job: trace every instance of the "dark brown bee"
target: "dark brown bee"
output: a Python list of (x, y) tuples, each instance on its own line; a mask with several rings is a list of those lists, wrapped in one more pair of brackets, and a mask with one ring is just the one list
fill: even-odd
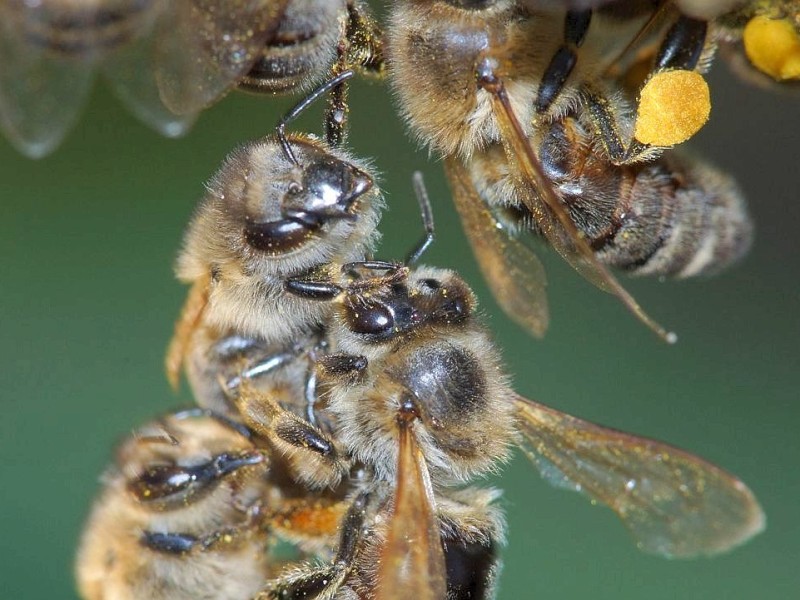
[[(388, 25), (389, 78), (405, 119), (416, 138), (446, 157), (447, 172), (462, 220), (484, 274), (505, 312), (539, 336), (549, 323), (542, 266), (532, 252), (515, 238), (517, 233), (529, 231), (542, 236), (588, 279), (616, 295), (633, 313), (665, 339), (675, 339), (649, 317), (609, 271), (613, 265), (640, 274), (687, 276), (718, 271), (742, 256), (749, 245), (751, 226), (738, 190), (730, 179), (707, 166), (695, 166), (662, 150), (690, 136), (703, 119), (697, 120), (707, 100), (707, 89), (700, 74), (708, 67), (715, 45), (707, 22), (682, 15), (667, 19), (648, 2), (615, 3), (593, 10), (533, 10), (509, 0), (488, 0), (470, 3), (444, 0), (399, 1), (392, 10)], [(641, 36), (648, 40), (659, 33), (647, 76), (633, 78), (641, 88), (639, 110), (634, 116), (623, 92), (629, 75), (639, 67), (639, 60), (629, 61), (627, 43)], [(686, 129), (682, 118), (666, 118), (649, 103), (655, 98), (662, 104), (677, 99), (678, 113), (689, 115)]]

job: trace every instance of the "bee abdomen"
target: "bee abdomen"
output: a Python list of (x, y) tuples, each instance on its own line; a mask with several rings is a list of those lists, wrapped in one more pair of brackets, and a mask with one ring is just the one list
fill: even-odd
[(751, 244), (753, 229), (743, 196), (733, 180), (710, 166), (678, 160), (673, 155), (632, 173), (627, 173), (628, 189), (624, 191), (606, 230), (599, 235), (590, 235), (593, 247), (603, 262), (636, 275), (649, 275), (681, 278), (714, 274), (733, 264), (747, 252)]
[(56, 2), (34, 7), (19, 6), (16, 2), (9, 3), (7, 17), (20, 30), (30, 44), (68, 58), (81, 58), (110, 51), (129, 42), (145, 31), (160, 8), (160, 4), (152, 0), (120, 0), (115, 2), (88, 4), (83, 8), (80, 3)]

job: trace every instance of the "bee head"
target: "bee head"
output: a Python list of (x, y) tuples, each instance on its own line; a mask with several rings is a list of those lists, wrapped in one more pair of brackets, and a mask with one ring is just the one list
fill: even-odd
[(410, 272), (405, 268), (398, 268), (398, 276), (377, 278), (381, 283), (375, 287), (369, 287), (369, 281), (358, 281), (345, 290), (338, 310), (341, 322), (349, 333), (360, 341), (370, 345), (393, 342), (434, 329), (457, 327), (467, 322), (472, 315), (475, 303), (472, 291), (460, 277), (451, 271), (426, 267), (419, 267)]
[(365, 167), (341, 151), (332, 149), (311, 136), (288, 135), (292, 156), (288, 158), (279, 140), (271, 137), (247, 144), (230, 155), (208, 186), (208, 192), (189, 228), (178, 269), (181, 278), (191, 280), (209, 272), (236, 272), (260, 278), (304, 271), (332, 261), (357, 260), (378, 238), (377, 225), (382, 204), (381, 197)]
[(284, 255), (301, 249), (311, 242), (326, 234), (340, 221), (355, 221), (358, 217), (358, 200), (373, 187), (373, 180), (364, 170), (314, 145), (294, 142), (294, 151), (298, 158), (297, 165), (277, 160), (269, 182), (251, 198), (249, 194), (244, 198), (243, 231), (245, 241), (250, 248), (269, 255)]

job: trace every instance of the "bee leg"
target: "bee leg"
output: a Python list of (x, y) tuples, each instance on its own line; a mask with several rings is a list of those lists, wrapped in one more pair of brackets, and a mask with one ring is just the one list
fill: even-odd
[(138, 476), (127, 481), (127, 489), (130, 495), (144, 507), (156, 511), (165, 511), (196, 502), (211, 492), (225, 479), (241, 469), (265, 463), (265, 455), (257, 450), (244, 450), (235, 452), (227, 452), (216, 455), (206, 462), (191, 466), (152, 464), (143, 470)]
[(663, 40), (657, 53), (654, 68), (654, 72), (673, 69), (690, 70), (696, 69), (702, 56), (708, 40), (708, 22), (691, 18), (682, 15), (668, 31)]
[(577, 61), (577, 49), (582, 45), (589, 27), (592, 14), (592, 10), (583, 10), (579, 11), (568, 11), (565, 18), (564, 27), (564, 42), (553, 57), (543, 75), (536, 100), (535, 107), (538, 113), (545, 113), (560, 93), (567, 79), (571, 73)]
[(275, 134), (287, 159), (295, 165), (299, 164), (297, 159), (287, 139), (285, 131), (287, 125), (293, 121), (301, 114), (312, 104), (322, 96), (344, 83), (354, 75), (353, 70), (344, 70), (319, 86), (295, 106), (279, 120), (275, 130)]
[(241, 388), (239, 396), (235, 400), (236, 406), (244, 422), (255, 434), (268, 440), (276, 449), (286, 462), (293, 477), (297, 480), (313, 488), (317, 488), (336, 485), (340, 481), (346, 470), (346, 463), (340, 456), (333, 441), (317, 427), (280, 406), (269, 394), (261, 392), (246, 385)]
[(267, 589), (257, 596), (255, 600), (279, 599), (284, 600), (324, 598), (331, 598), (344, 584), (351, 570), (363, 542), (361, 532), (364, 525), (369, 496), (363, 492), (354, 500), (342, 522), (338, 550), (331, 564), (322, 567), (310, 568), (301, 572), (293, 571), (290, 575), (281, 577), (270, 583)]
[(323, 377), (326, 381), (332, 381), (338, 384), (351, 385), (359, 382), (365, 373), (368, 366), (368, 361), (366, 357), (358, 355), (345, 354), (331, 354), (318, 358), (316, 362), (319, 375)]
[(145, 547), (156, 552), (175, 555), (186, 555), (200, 547), (199, 539), (195, 536), (189, 534), (179, 533), (167, 533), (148, 531), (144, 531), (140, 539), (140, 544)]
[(177, 420), (199, 418), (211, 418), (233, 431), (239, 433), (244, 438), (249, 440), (252, 436), (252, 432), (241, 424), (227, 416), (211, 409), (196, 407), (181, 410), (169, 415)]
[(366, 3), (361, 0), (349, 0), (348, 5), (349, 19), (347, 28), (348, 50), (348, 64), (362, 74), (380, 78), (385, 75), (386, 63), (383, 40), (384, 34), (381, 28), (370, 12)]
[(156, 552), (175, 555), (186, 555), (191, 553), (222, 550), (235, 547), (239, 541), (256, 530), (258, 525), (253, 519), (249, 519), (241, 526), (236, 526), (220, 529), (203, 536), (196, 536), (188, 533), (143, 531), (140, 541), (141, 545)]
[[(324, 133), (326, 141), (331, 147), (338, 148), (343, 146), (346, 140), (348, 115), (349, 109), (348, 98), (349, 86), (347, 81), (343, 81), (332, 89), (329, 95), (324, 121)], [(348, 42), (346, 37), (339, 40), (337, 47), (338, 58), (332, 69), (332, 75), (335, 76), (347, 70), (348, 66), (347, 53)]]
[[(266, 355), (255, 360), (250, 361), (244, 369), (239, 368), (237, 374), (227, 378), (223, 374), (222, 379), (222, 385), (226, 393), (230, 397), (235, 396), (238, 390), (245, 381), (253, 380), (265, 376), (290, 363), (297, 359), (301, 352), (295, 349), (288, 351)], [(240, 365), (240, 361), (234, 364), (231, 356), (227, 362), (229, 367), (228, 371)]]
[(582, 95), (596, 133), (603, 144), (611, 162), (618, 165), (628, 162), (629, 146), (624, 143), (619, 132), (618, 120), (611, 102), (602, 92), (594, 87), (585, 85), (582, 90)]
[(303, 298), (311, 300), (331, 300), (343, 291), (341, 287), (329, 281), (324, 281), (310, 280), (302, 278), (294, 278), (290, 277), (285, 280), (284, 287), (286, 291)]
[(623, 141), (613, 105), (597, 86), (584, 85), (583, 96), (599, 137), (602, 141), (611, 161), (615, 164), (635, 163), (650, 159), (659, 153), (662, 148), (681, 143), (694, 135), (706, 121), (710, 110), (707, 84), (697, 70), (702, 70), (714, 49), (708, 31), (708, 22), (681, 15), (665, 35), (655, 57), (653, 67), (639, 94), (635, 129), (629, 142)]
[[(349, 2), (348, 7), (348, 19), (345, 36), (339, 41), (337, 48), (338, 59), (334, 65), (331, 75), (335, 76), (349, 69), (355, 69), (370, 74), (382, 75), (385, 67), (382, 45), (382, 33), (362, 2)], [(328, 102), (324, 125), (326, 141), (333, 147), (339, 147), (345, 144), (347, 132), (347, 119), (349, 110), (348, 99), (349, 86), (345, 81), (332, 89)]]

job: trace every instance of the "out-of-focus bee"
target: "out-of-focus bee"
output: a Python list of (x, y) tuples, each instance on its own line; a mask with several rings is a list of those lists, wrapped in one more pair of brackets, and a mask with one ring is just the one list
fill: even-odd
[(539, 9), (569, 8), (577, 10), (595, 8), (610, 4), (626, 7), (649, 4), (667, 9), (672, 7), (695, 19), (709, 21), (712, 34), (720, 45), (722, 56), (731, 62), (736, 72), (744, 78), (766, 87), (775, 87), (776, 82), (788, 83), (800, 79), (800, 4), (795, 0), (675, 0), (658, 2), (649, 0), (521, 0), (522, 4)]
[[(700, 74), (708, 67), (715, 46), (706, 21), (679, 14), (673, 18), (650, 2), (617, 2), (594, 9), (532, 10), (514, 1), (398, 0), (391, 11), (387, 31), (389, 78), (408, 126), (420, 141), (446, 157), (446, 169), (463, 222), (483, 272), (503, 310), (538, 336), (544, 333), (549, 319), (542, 266), (532, 252), (515, 238), (521, 230), (540, 234), (589, 280), (616, 295), (640, 319), (666, 340), (675, 339), (646, 314), (608, 269), (614, 265), (641, 274), (689, 276), (719, 270), (739, 257), (747, 249), (751, 227), (736, 187), (728, 178), (706, 166), (691, 167), (679, 157), (665, 155), (650, 166), (641, 164), (662, 156), (662, 149), (690, 137), (707, 117), (708, 89)], [(628, 41), (659, 39), (647, 68), (648, 74), (631, 77), (642, 61), (629, 59)], [(629, 78), (642, 83), (635, 118), (621, 91)], [(619, 64), (625, 68), (617, 75), (609, 75)]]
[[(352, 75), (347, 71), (317, 89), (281, 122), (276, 135), (246, 144), (230, 155), (208, 186), (208, 190), (189, 227), (177, 267), (179, 278), (192, 285), (165, 362), (169, 381), (176, 387), (184, 364), (198, 405), (228, 415), (237, 413), (224, 386), (235, 387), (242, 377), (257, 386), (263, 376), (270, 387), (294, 388), (309, 372), (309, 358), (323, 340), (321, 330), (331, 310), (324, 302), (309, 302), (285, 291), (288, 280), (327, 272), (331, 265), (363, 260), (379, 238), (377, 227), (383, 202), (366, 165), (343, 150), (309, 135), (283, 135), (283, 127), (313, 101)], [(297, 404), (295, 413), (305, 414), (303, 394), (288, 394)], [(310, 408), (313, 403), (313, 379), (308, 394)]]
[(147, 64), (149, 49), (159, 40), (160, 22), (165, 18), (170, 3), (163, 0), (95, 0), (83, 2), (64, 0), (44, 0), (40, 2), (27, 2), (23, 0), (1, 0), (0, 5), (0, 125), (14, 146), (28, 156), (38, 158), (51, 152), (61, 141), (75, 121), (90, 89), (95, 69), (100, 65), (119, 97), (141, 119), (165, 135), (176, 136), (184, 132), (194, 119), (173, 114), (161, 103), (152, 67)]
[[(238, 423), (210, 413), (196, 410), (173, 414), (140, 429), (120, 446), (116, 464), (105, 474), (103, 491), (95, 504), (84, 531), (76, 563), (76, 575), (81, 595), (88, 600), (195, 598), (248, 600), (260, 592), (282, 564), (270, 552), (272, 543), (280, 539), (290, 542), (301, 552), (326, 557), (333, 555), (338, 538), (338, 527), (348, 507), (341, 495), (332, 490), (311, 492), (291, 473), (291, 460), (281, 447), (270, 446), (258, 437), (265, 434), (274, 440), (285, 434), (285, 422), (250, 430)], [(259, 405), (263, 407), (265, 396), (259, 396)]]
[(796, 0), (752, 0), (732, 11), (721, 15), (715, 20), (716, 30), (721, 46), (721, 54), (741, 77), (758, 85), (772, 89), (786, 89), (790, 86), (795, 90), (800, 79), (800, 3)]
[[(352, 561), (337, 561), (318, 571), (292, 569), (270, 584), (272, 597), (377, 598), (491, 598), (498, 569), (496, 550), (503, 537), (502, 516), (492, 504), (496, 491), (457, 487), (484, 473), (496, 470), (519, 443), (548, 481), (560, 487), (583, 491), (593, 500), (611, 507), (628, 527), (640, 549), (673, 558), (723, 553), (762, 530), (765, 519), (752, 493), (742, 482), (703, 460), (667, 445), (591, 424), (515, 395), (503, 371), (498, 351), (475, 316), (475, 297), (464, 281), (451, 271), (421, 267), (411, 270), (394, 265), (386, 274), (351, 280), (340, 287), (328, 335), (332, 352), (319, 361), (321, 404), (337, 423), (336, 439), (370, 476), (355, 484), (366, 516), (357, 529), (343, 527)], [(298, 589), (315, 591), (304, 596)]]
[[(118, 95), (140, 119), (168, 136), (182, 135), (200, 111), (240, 84), (245, 89), (267, 93), (306, 91), (325, 78), (351, 68), (380, 73), (383, 64), (378, 27), (360, 0), (97, 0), (88, 2), (1, 0), (0, 5), (0, 123), (14, 145), (28, 156), (40, 157), (55, 149), (75, 120), (89, 90), (94, 70), (99, 64)], [(347, 101), (342, 87), (328, 117), (328, 127), (343, 136)]]

